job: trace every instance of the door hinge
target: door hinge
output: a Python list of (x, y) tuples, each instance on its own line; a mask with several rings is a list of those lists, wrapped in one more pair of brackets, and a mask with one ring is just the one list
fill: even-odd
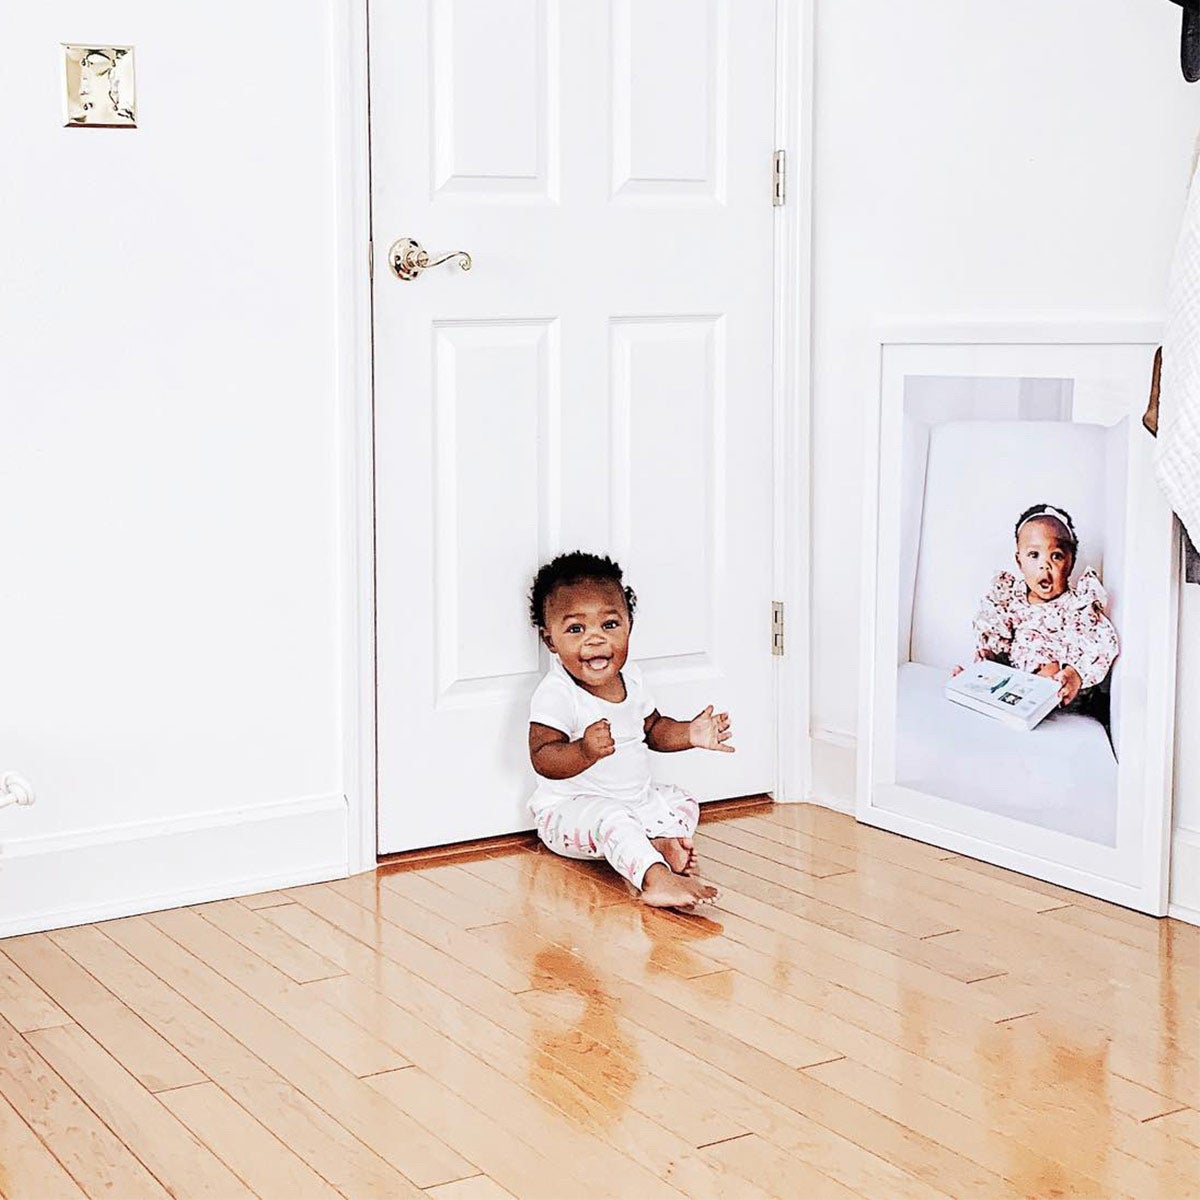
[(771, 648), (773, 656), (782, 656), (785, 652), (784, 629), (784, 602), (773, 601), (771, 608)]
[(373, 242), (368, 242), (368, 271), (369, 277), (373, 282), (374, 272), (374, 259)]
[(774, 151), (773, 160), (773, 182), (772, 201), (774, 207), (783, 206), (786, 201), (786, 150), (781, 149)]

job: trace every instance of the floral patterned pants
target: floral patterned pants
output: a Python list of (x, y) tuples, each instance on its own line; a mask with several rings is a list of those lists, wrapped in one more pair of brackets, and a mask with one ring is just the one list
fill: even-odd
[(536, 815), (537, 831), (544, 844), (555, 853), (575, 859), (606, 859), (616, 871), (640, 889), (646, 872), (653, 864), (666, 862), (649, 839), (661, 837), (690, 837), (696, 829), (699, 813), (698, 802), (681, 789), (672, 785), (651, 784), (640, 800), (628, 803), (597, 795), (581, 795), (559, 801)]

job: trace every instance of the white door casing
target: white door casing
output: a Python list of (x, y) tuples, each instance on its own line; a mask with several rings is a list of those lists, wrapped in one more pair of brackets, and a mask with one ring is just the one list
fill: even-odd
[[(658, 771), (707, 798), (758, 793), (774, 786), (775, 708), (768, 625), (772, 575), (773, 235), (771, 175), (775, 120), (775, 4), (766, 0), (613, 0), (610, 4), (566, 5), (553, 0), (425, 0), (371, 9), (379, 842), (382, 853), (491, 835), (529, 826), (524, 802), (533, 784), (526, 753), (528, 697), (547, 664), (526, 616), (525, 592), (538, 562), (575, 546), (615, 554), (641, 598), (631, 647), (666, 713), (688, 717), (708, 701), (732, 711), (738, 754), (663, 756)], [(433, 257), (462, 248), (475, 259), (470, 273), (450, 263), (403, 283), (388, 270), (386, 248), (398, 237), (416, 238)]]

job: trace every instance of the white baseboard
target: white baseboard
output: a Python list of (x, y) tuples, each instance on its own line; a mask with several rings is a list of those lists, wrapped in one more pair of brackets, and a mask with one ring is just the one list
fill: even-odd
[(344, 795), (301, 798), (254, 808), (143, 822), (58, 835), (0, 839), (0, 938), (341, 877), (348, 873), (348, 810)]
[(1173, 831), (1172, 842), (1170, 889), (1168, 916), (1200, 926), (1200, 831), (1180, 826)]
[(857, 757), (857, 738), (852, 732), (817, 725), (812, 732), (812, 791), (808, 802), (842, 812), (853, 813), (855, 805)]

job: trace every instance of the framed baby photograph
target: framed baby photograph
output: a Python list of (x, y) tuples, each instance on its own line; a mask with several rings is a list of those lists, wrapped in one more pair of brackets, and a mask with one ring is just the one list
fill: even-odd
[(878, 356), (878, 388), (867, 420), (863, 638), (857, 817), (864, 822), (1156, 915), (1166, 913), (1174, 709), (1179, 548), (1172, 514), (1153, 477), (1153, 441), (1142, 425), (1158, 338), (1153, 326), (1038, 327), (897, 327), (878, 332), (868, 352)]

